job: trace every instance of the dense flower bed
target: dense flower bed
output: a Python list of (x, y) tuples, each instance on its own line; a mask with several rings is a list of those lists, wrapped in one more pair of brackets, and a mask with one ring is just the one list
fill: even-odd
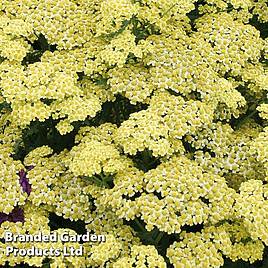
[[(243, 262), (247, 267), (267, 267), (268, 222), (268, 6), (265, 0), (24, 0), (0, 0), (0, 7), (0, 260), (3, 267), (96, 267), (128, 268), (163, 267), (187, 268), (232, 267)], [(11, 246), (21, 249), (56, 247), (60, 249), (67, 245), (79, 248), (79, 242), (4, 242), (6, 231), (16, 234), (44, 234), (69, 232), (73, 234), (89, 233), (106, 236), (106, 242), (83, 242), (84, 256), (9, 256), (4, 252)]]

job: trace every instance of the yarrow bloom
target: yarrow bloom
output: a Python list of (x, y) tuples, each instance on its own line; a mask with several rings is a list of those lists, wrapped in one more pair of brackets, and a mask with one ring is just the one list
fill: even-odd
[[(251, 263), (263, 260), (267, 264), (268, 228), (268, 37), (267, 32), (268, 14), (267, 0), (85, 0), (34, 0), (16, 1), (0, 0), (0, 267), (28, 266), (33, 267), (103, 267), (124, 268), (128, 267), (159, 268), (215, 268), (234, 266), (230, 262), (242, 261)], [(97, 235), (105, 235), (103, 243), (72, 241), (43, 242), (3, 241), (5, 231), (22, 234), (81, 233), (86, 230)], [(50, 249), (71, 248), (76, 250), (83, 246), (83, 254), (53, 254)], [(42, 250), (49, 249), (49, 254), (30, 253), (35, 245)], [(18, 249), (18, 254), (4, 254), (8, 247)]]

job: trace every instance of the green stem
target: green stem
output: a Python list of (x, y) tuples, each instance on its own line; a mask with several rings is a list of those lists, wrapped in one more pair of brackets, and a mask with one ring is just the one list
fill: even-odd
[(104, 184), (103, 183), (103, 181), (95, 176), (93, 176), (94, 181), (98, 183), (100, 185)]
[(148, 164), (150, 160), (150, 158), (148, 150), (144, 150), (142, 153), (142, 157), (145, 164), (145, 165), (149, 165)]
[(240, 121), (238, 123), (236, 127), (238, 129), (239, 128), (251, 118), (259, 111), (255, 110), (250, 113)]
[(136, 217), (134, 220), (137, 225), (140, 229), (141, 230), (144, 232), (148, 232), (147, 231)]
[(104, 176), (102, 173), (100, 174), (101, 180), (103, 184), (104, 185), (109, 188), (111, 187), (109, 185), (108, 182), (113, 180), (114, 179), (110, 176)]
[(157, 236), (155, 240), (156, 245), (159, 244), (159, 243), (163, 237), (164, 233), (160, 231)]

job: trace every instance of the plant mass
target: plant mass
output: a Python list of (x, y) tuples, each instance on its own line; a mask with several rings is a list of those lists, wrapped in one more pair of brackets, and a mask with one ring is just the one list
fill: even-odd
[[(0, 0), (0, 239), (0, 267), (45, 267), (164, 268), (268, 267), (268, 37), (268, 4), (265, 0), (25, 0)], [(106, 237), (101, 241), (58, 240), (54, 241), (5, 241), (6, 232), (15, 237), (33, 236), (61, 237), (65, 234), (75, 237)], [(68, 247), (73, 254), (62, 255)], [(30, 252), (48, 252), (34, 255)]]

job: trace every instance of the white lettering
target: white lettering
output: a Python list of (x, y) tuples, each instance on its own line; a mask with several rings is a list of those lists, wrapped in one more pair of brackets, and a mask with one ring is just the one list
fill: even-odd
[(10, 246), (7, 246), (6, 249), (6, 256), (8, 256), (13, 252), (14, 248)]
[(66, 232), (66, 233), (61, 234), (61, 236), (60, 240), (63, 242), (69, 242), (69, 233)]
[(8, 242), (13, 242), (13, 234), (10, 232), (5, 232), (5, 241)]

